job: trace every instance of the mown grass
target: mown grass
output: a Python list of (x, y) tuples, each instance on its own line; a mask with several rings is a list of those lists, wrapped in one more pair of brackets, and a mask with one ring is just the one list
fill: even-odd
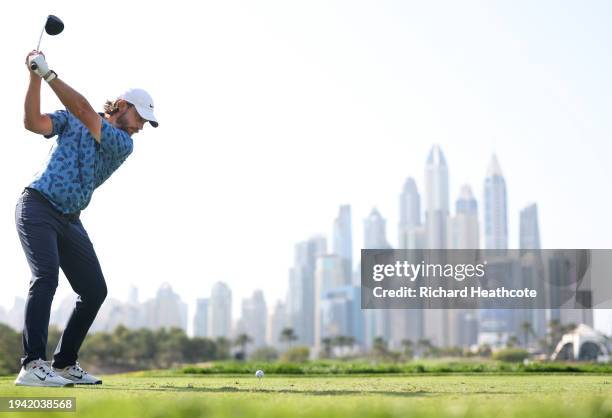
[(349, 417), (425, 417), (516, 418), (533, 417), (612, 418), (612, 376), (601, 374), (544, 374), (528, 373), (520, 375), (469, 374), (432, 375), (426, 374), (402, 375), (330, 375), (326, 376), (276, 375), (267, 370), (267, 376), (260, 380), (251, 375), (187, 375), (180, 373), (158, 372), (159, 376), (140, 376), (136, 374), (104, 376), (104, 384), (100, 386), (51, 389), (15, 387), (12, 383), (13, 377), (0, 377), (0, 396), (74, 396), (77, 400), (77, 413), (11, 413), (6, 415), (12, 417), (89, 417), (93, 418), (156, 417), (261, 417), (270, 418), (283, 417), (326, 418)]

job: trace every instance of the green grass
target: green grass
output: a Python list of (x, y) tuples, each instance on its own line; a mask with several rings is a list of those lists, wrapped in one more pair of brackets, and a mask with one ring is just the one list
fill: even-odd
[(492, 374), (410, 375), (365, 375), (293, 376), (268, 374), (259, 382), (251, 373), (239, 375), (188, 375), (178, 372), (167, 372), (103, 376), (104, 384), (99, 386), (67, 388), (26, 388), (13, 386), (13, 377), (0, 377), (0, 396), (75, 396), (77, 400), (77, 413), (12, 413), (3, 415), (10, 417), (89, 417), (93, 418), (158, 417), (261, 417), (269, 418), (288, 417), (429, 417), (519, 418), (565, 417), (569, 418), (612, 417), (612, 374), (538, 374), (532, 373), (497, 375)]

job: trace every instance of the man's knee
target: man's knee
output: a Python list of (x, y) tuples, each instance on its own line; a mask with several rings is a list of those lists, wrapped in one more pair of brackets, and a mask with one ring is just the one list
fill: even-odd
[(99, 295), (100, 305), (103, 303), (106, 298), (108, 294), (108, 290), (106, 284), (105, 285), (104, 283), (99, 292)]
[(29, 293), (32, 294), (41, 292), (54, 294), (58, 286), (58, 279), (57, 274), (38, 274), (31, 277), (29, 288)]
[(86, 300), (89, 303), (96, 306), (96, 307), (100, 307), (106, 298), (108, 293), (106, 284), (103, 281), (101, 284), (96, 286), (89, 289), (86, 295), (81, 295), (82, 299)]

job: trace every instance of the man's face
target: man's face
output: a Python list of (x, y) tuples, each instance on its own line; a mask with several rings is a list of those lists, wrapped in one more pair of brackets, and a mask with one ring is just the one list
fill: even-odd
[(131, 136), (134, 134), (139, 132), (147, 121), (140, 116), (134, 106), (127, 103), (128, 102), (124, 102), (120, 104), (120, 110), (117, 117), (116, 122), (116, 126), (121, 129), (127, 132)]

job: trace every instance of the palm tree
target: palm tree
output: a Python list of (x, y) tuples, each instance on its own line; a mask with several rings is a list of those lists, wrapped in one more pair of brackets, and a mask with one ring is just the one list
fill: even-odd
[(401, 342), (402, 347), (403, 345), (404, 351), (404, 355), (408, 358), (412, 358), (413, 354), (413, 342), (409, 339), (403, 339)]
[(230, 342), (227, 338), (220, 336), (222, 337), (217, 337), (216, 341), (217, 349), (217, 355), (219, 359), (225, 359), (229, 356), (230, 346)]
[(384, 357), (387, 353), (387, 342), (384, 338), (379, 336), (379, 337), (374, 338), (373, 343), (373, 351), (376, 356), (379, 356)]
[(293, 332), (295, 331), (291, 328), (284, 328), (281, 332), (280, 338), (282, 342), (287, 342), (290, 348), (292, 342), (298, 339), (298, 336)]
[(562, 336), (567, 333), (569, 333), (573, 331), (577, 328), (577, 325), (574, 323), (570, 323), (561, 327), (561, 336)]
[(352, 350), (352, 349), (355, 344), (355, 337), (351, 336), (346, 336), (345, 339), (345, 344), (348, 348)]
[(417, 351), (418, 351), (420, 355), (422, 355), (426, 356), (431, 350), (433, 346), (430, 340), (426, 338), (422, 338), (417, 341)]
[(522, 332), (523, 332), (524, 338), (524, 344), (526, 348), (528, 347), (529, 343), (529, 337), (530, 335), (534, 335), (534, 331), (531, 323), (527, 321), (521, 323), (520, 327)]
[(247, 346), (247, 345), (253, 341), (251, 337), (247, 334), (246, 333), (242, 333), (237, 336), (234, 342), (234, 345), (240, 347), (242, 355), (243, 360), (246, 359), (247, 351), (246, 352)]
[(321, 340), (321, 342), (323, 346), (323, 350), (326, 358), (330, 358), (331, 356), (333, 342), (332, 338), (328, 337), (326, 337)]
[(332, 345), (339, 348), (340, 352), (344, 352), (344, 347), (348, 344), (347, 339), (349, 338), (343, 335), (337, 335), (339, 336), (335, 336), (332, 340)]
[(550, 354), (553, 351), (558, 342), (561, 338), (563, 334), (562, 326), (560, 320), (556, 319), (551, 319), (548, 324), (548, 336), (547, 334), (548, 350)]
[(345, 354), (346, 348), (352, 348), (355, 342), (355, 338), (351, 336), (340, 335), (335, 337), (334, 337), (331, 343), (340, 349), (341, 356)]
[(506, 345), (508, 348), (512, 348), (518, 345), (519, 343), (518, 337), (517, 337), (514, 335), (513, 335), (509, 337), (506, 343)]

